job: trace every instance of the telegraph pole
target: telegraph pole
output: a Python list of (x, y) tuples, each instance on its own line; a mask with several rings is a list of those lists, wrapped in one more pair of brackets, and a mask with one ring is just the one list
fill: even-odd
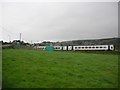
[(21, 40), (21, 32), (20, 34), (20, 42)]

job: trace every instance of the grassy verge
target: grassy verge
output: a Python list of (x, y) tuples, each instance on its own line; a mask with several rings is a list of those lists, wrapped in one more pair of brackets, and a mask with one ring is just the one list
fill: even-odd
[(63, 52), (59, 51), (55, 51), (51, 52), (34, 50), (14, 49), (6, 49), (4, 50), (3, 51), (3, 87), (6, 88), (56, 88), (54, 87), (61, 88), (108, 88), (112, 88), (117, 87), (118, 81), (118, 56), (114, 54), (101, 54), (91, 53), (71, 52), (65, 51)]

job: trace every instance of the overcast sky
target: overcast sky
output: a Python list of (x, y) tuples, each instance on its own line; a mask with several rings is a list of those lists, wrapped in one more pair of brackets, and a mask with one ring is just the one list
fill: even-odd
[(88, 39), (108, 38), (117, 37), (118, 35), (118, 3), (116, 2), (38, 2), (40, 3), (34, 2), (31, 3), (27, 2), (6, 2), (1, 4), (3, 5), (0, 7), (2, 14), (2, 24), (1, 22), (3, 31), (2, 32), (2, 38), (0, 38), (6, 41), (7, 41), (15, 39), (19, 39), (19, 33), (22, 33), (22, 40), (28, 41), (32, 41), (34, 42), (46, 40), (55, 41), (75, 40)]

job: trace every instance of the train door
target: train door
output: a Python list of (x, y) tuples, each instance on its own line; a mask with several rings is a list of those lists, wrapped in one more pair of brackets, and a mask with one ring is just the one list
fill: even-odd
[(68, 50), (72, 50), (72, 46), (68, 46)]
[(67, 46), (63, 46), (62, 50), (67, 50)]

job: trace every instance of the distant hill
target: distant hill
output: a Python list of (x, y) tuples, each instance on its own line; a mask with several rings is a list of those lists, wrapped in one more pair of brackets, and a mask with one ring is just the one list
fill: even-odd
[(120, 48), (119, 42), (120, 44), (120, 38), (107, 38), (105, 39), (96, 39), (92, 40), (94, 39), (90, 40), (75, 40), (69, 41), (61, 42), (61, 45), (111, 45), (111, 44), (115, 45), (115, 47), (117, 50), (119, 46)]

